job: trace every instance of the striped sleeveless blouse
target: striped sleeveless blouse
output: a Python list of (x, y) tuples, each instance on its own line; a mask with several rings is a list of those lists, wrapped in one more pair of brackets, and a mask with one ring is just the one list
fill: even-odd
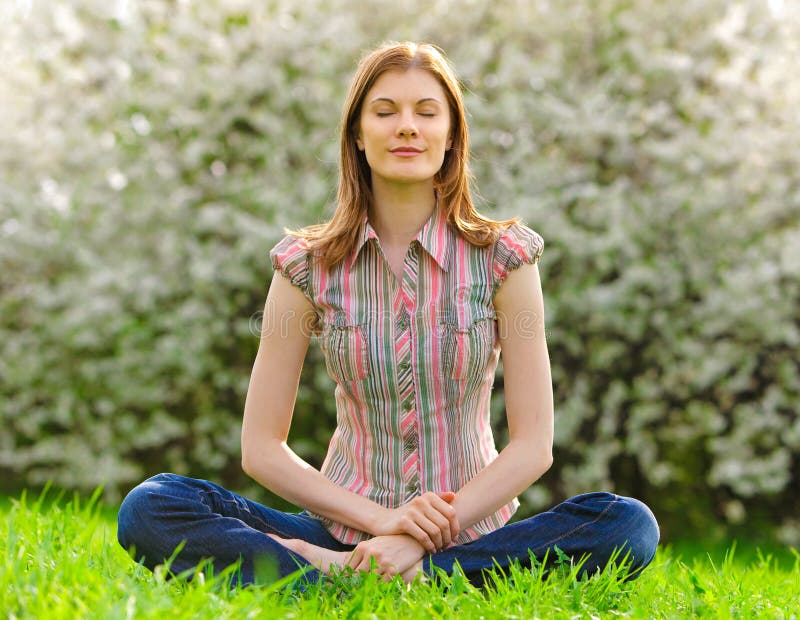
[[(490, 398), (500, 350), (493, 296), (510, 271), (525, 263), (537, 263), (544, 247), (542, 236), (520, 223), (507, 227), (493, 247), (477, 248), (460, 237), (437, 206), (406, 252), (402, 282), (398, 282), (381, 251), (380, 242), (366, 215), (361, 222), (356, 250), (329, 273), (314, 261), (305, 241), (287, 234), (270, 251), (271, 265), (299, 287), (315, 309), (317, 320), (314, 332), (323, 353), (328, 373), (334, 381), (337, 422), (321, 472), (336, 484), (388, 508), (398, 507), (423, 492), (457, 491), (498, 455), (490, 426)], [(520, 504), (516, 498), (495, 513), (460, 532), (454, 542), (461, 545), (505, 525)], [(357, 544), (371, 535), (316, 515), (335, 538), (347, 544)]]

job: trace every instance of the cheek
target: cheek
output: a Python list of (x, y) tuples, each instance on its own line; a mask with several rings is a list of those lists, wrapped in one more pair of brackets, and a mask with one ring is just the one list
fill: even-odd
[(443, 158), (447, 150), (447, 135), (437, 137), (434, 143), (435, 145), (433, 149), (432, 149), (435, 153), (437, 158)]
[(368, 117), (361, 120), (360, 127), (360, 133), (363, 141), (371, 141), (380, 136), (382, 132), (382, 129), (380, 123), (376, 123), (374, 118)]
[(450, 132), (448, 124), (444, 124), (433, 128), (430, 134), (434, 139), (438, 147), (445, 149), (447, 147), (447, 143)]
[(373, 138), (367, 137), (363, 140), (364, 148), (364, 153), (366, 157), (368, 162), (371, 164), (377, 160), (380, 155), (381, 150), (378, 145), (377, 141)]
[(366, 153), (377, 153), (385, 142), (377, 132), (373, 131), (366, 131), (362, 133), (362, 144)]
[(382, 142), (376, 138), (374, 134), (367, 134), (362, 137), (363, 153), (369, 166), (373, 168), (380, 163), (383, 151)]

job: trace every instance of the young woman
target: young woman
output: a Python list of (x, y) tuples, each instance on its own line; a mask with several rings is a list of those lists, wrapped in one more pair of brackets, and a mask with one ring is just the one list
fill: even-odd
[[(468, 184), (468, 135), (461, 91), (455, 74), (439, 49), (427, 44), (402, 43), (382, 46), (361, 59), (347, 98), (341, 128), (341, 173), (335, 213), (329, 222), (289, 233), (269, 252), (275, 272), (266, 300), (263, 329), (246, 399), (242, 435), (242, 467), (255, 481), (306, 510), (298, 514), (282, 513), (246, 499), (209, 482), (171, 474), (156, 475), (132, 490), (119, 509), (119, 542), (152, 569), (184, 542), (171, 567), (177, 573), (213, 557), (216, 570), (241, 559), (241, 580), (252, 583), (260, 557), (276, 559), (282, 576), (306, 565), (305, 579), (314, 580), (336, 565), (369, 571), (371, 565), (387, 579), (400, 574), (405, 581), (459, 564), (471, 580), (481, 584), (485, 569), (506, 568), (514, 559), (529, 567), (531, 554), (540, 559), (556, 547), (576, 560), (588, 554), (587, 571), (605, 566), (615, 549), (629, 554), (634, 571), (646, 566), (654, 555), (660, 531), (650, 510), (638, 500), (602, 492), (576, 496), (541, 514), (507, 525), (518, 504), (516, 497), (543, 474), (552, 463), (553, 400), (538, 263), (544, 245), (541, 236), (517, 220), (492, 221), (474, 210)], [(302, 367), (311, 335), (317, 335), (336, 388), (337, 425), (320, 472), (301, 460), (286, 443)], [(489, 402), (500, 351), (504, 361), (504, 390), (509, 442), (498, 455), (489, 425)]]

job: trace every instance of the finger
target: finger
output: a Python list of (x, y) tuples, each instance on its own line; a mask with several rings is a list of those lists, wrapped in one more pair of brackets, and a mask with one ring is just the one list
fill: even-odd
[(441, 497), (437, 495), (432, 495), (431, 500), (429, 504), (434, 507), (437, 511), (449, 520), (451, 516), (455, 516), (456, 512), (454, 508), (451, 503), (445, 500)]
[(412, 521), (406, 524), (405, 528), (405, 532), (419, 542), (428, 553), (434, 553), (436, 550), (434, 543), (430, 537), (417, 523)]
[(425, 511), (425, 516), (437, 527), (440, 541), (436, 541), (438, 549), (449, 544), (451, 536), (451, 525), (449, 519), (445, 516), (434, 506), (428, 506)]
[(458, 522), (456, 517), (451, 518), (453, 519), (448, 519), (448, 526), (447, 528), (449, 532), (449, 542), (453, 541), (459, 533), (459, 527)]
[(460, 531), (460, 526), (457, 515), (455, 513), (450, 517), (448, 518), (450, 533), (451, 543), (456, 537)]
[(391, 565), (385, 562), (379, 562), (376, 557), (374, 565), (374, 570), (380, 575), (385, 575), (392, 572)]
[(381, 574), (384, 582), (390, 582), (394, 577), (397, 573), (397, 567), (394, 565), (389, 565)]
[(352, 568), (355, 569), (359, 564), (362, 561), (364, 553), (361, 547), (357, 546), (353, 551), (349, 558), (348, 557), (347, 565)]
[[(450, 536), (451, 540), (457, 536), (460, 530), (456, 512), (451, 503), (455, 497), (455, 493), (449, 492), (444, 493), (440, 493), (437, 499), (438, 501), (434, 504), (436, 508), (449, 522)], [(441, 497), (445, 495), (452, 496), (452, 499)]]
[(442, 546), (442, 534), (441, 530), (435, 521), (434, 521), (425, 514), (421, 521), (416, 522), (428, 535), (434, 546), (434, 552)]
[(437, 494), (438, 496), (449, 504), (451, 504), (454, 500), (456, 495), (454, 492), (448, 491), (443, 491), (445, 492), (440, 492)]
[(362, 558), (361, 562), (356, 566), (356, 571), (370, 572), (371, 568), (370, 556), (365, 556), (367, 557)]
[(438, 512), (431, 508), (429, 513), (427, 515), (430, 521), (438, 528), (437, 532), (441, 543), (437, 545), (437, 550), (447, 546), (451, 540), (451, 533), (450, 522)]
[(425, 544), (426, 549), (431, 553), (435, 552), (441, 545), (441, 532), (439, 527), (428, 517), (428, 513), (431, 511), (431, 507), (422, 501), (414, 510), (410, 510), (406, 515), (413, 524), (422, 529), (430, 540), (431, 545)]

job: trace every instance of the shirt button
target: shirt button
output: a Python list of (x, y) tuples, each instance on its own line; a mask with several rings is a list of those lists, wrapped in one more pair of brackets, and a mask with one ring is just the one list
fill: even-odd
[(398, 321), (398, 326), (401, 330), (405, 330), (408, 326), (409, 325), (407, 317), (401, 317)]
[(414, 407), (414, 403), (413, 399), (409, 398), (403, 404), (406, 411), (411, 411)]
[(404, 443), (404, 447), (407, 452), (413, 452), (416, 448), (416, 436), (412, 435), (407, 438)]
[(406, 361), (401, 361), (398, 366), (400, 370), (405, 371), (409, 369), (410, 367), (410, 363)]

